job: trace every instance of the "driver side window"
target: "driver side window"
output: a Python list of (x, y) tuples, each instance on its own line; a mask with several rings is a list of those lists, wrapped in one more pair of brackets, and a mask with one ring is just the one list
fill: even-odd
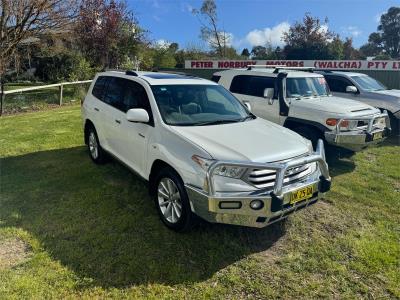
[(331, 76), (326, 76), (326, 79), (328, 83), (329, 87), (332, 92), (346, 93), (346, 88), (347, 86), (351, 86), (353, 85), (348, 79), (339, 77)]

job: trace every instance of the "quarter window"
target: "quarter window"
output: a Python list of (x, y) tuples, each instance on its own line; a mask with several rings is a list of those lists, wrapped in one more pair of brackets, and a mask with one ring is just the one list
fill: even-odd
[(259, 97), (263, 97), (265, 88), (275, 88), (276, 89), (275, 85), (276, 81), (275, 78), (262, 76), (237, 75), (233, 79), (230, 88), (230, 92), (234, 93), (253, 96)]
[(213, 81), (217, 83), (218, 83), (221, 77), (222, 76), (217, 75), (213, 75), (211, 79)]
[(99, 100), (103, 100), (104, 90), (106, 85), (107, 77), (105, 76), (99, 76), (97, 79), (95, 84), (92, 90), (92, 95), (99, 99)]

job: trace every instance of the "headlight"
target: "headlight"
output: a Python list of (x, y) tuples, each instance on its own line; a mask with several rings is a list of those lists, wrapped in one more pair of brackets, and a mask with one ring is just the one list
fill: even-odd
[[(340, 128), (346, 130), (353, 130), (357, 128), (358, 122), (357, 120), (347, 120), (345, 119), (341, 121), (339, 125)], [(337, 126), (337, 125), (340, 120), (338, 119), (332, 118), (330, 118), (326, 120), (326, 124), (329, 126)]]
[(233, 178), (240, 178), (243, 174), (245, 172), (246, 168), (236, 166), (222, 165), (220, 166), (219, 166), (214, 170), (214, 174), (216, 175)]
[[(242, 167), (225, 165), (221, 165), (217, 167), (216, 167), (213, 173), (213, 175), (217, 175), (226, 177), (235, 178), (239, 178), (243, 175), (246, 170), (246, 168)], [(203, 170), (207, 171), (210, 166), (215, 160), (210, 159), (206, 159), (196, 155), (192, 155), (192, 160), (198, 164)]]

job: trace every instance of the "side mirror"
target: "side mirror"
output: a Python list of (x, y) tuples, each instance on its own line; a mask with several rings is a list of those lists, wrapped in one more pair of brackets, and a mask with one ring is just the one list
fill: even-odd
[(263, 97), (268, 100), (268, 104), (271, 105), (273, 104), (274, 100), (273, 101), (274, 93), (274, 88), (267, 88), (265, 89), (264, 90)]
[(358, 91), (358, 89), (354, 86), (346, 86), (346, 93), (357, 93)]
[(138, 108), (134, 108), (136, 109), (129, 109), (126, 114), (126, 117), (128, 121), (132, 122), (145, 123), (149, 122), (149, 116), (146, 110)]
[(249, 102), (245, 101), (243, 103), (247, 108), (250, 112), (251, 110), (251, 106)]

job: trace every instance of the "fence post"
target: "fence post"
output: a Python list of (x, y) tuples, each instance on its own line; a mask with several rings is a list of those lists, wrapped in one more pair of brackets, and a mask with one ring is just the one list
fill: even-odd
[(62, 106), (63, 102), (63, 84), (61, 84), (59, 88), (60, 92), (59, 105)]
[(1, 87), (0, 90), (1, 88), (0, 93), (0, 116), (2, 116), (3, 112), (3, 102), (5, 97), (4, 92), (4, 84), (2, 83), (0, 83)]

